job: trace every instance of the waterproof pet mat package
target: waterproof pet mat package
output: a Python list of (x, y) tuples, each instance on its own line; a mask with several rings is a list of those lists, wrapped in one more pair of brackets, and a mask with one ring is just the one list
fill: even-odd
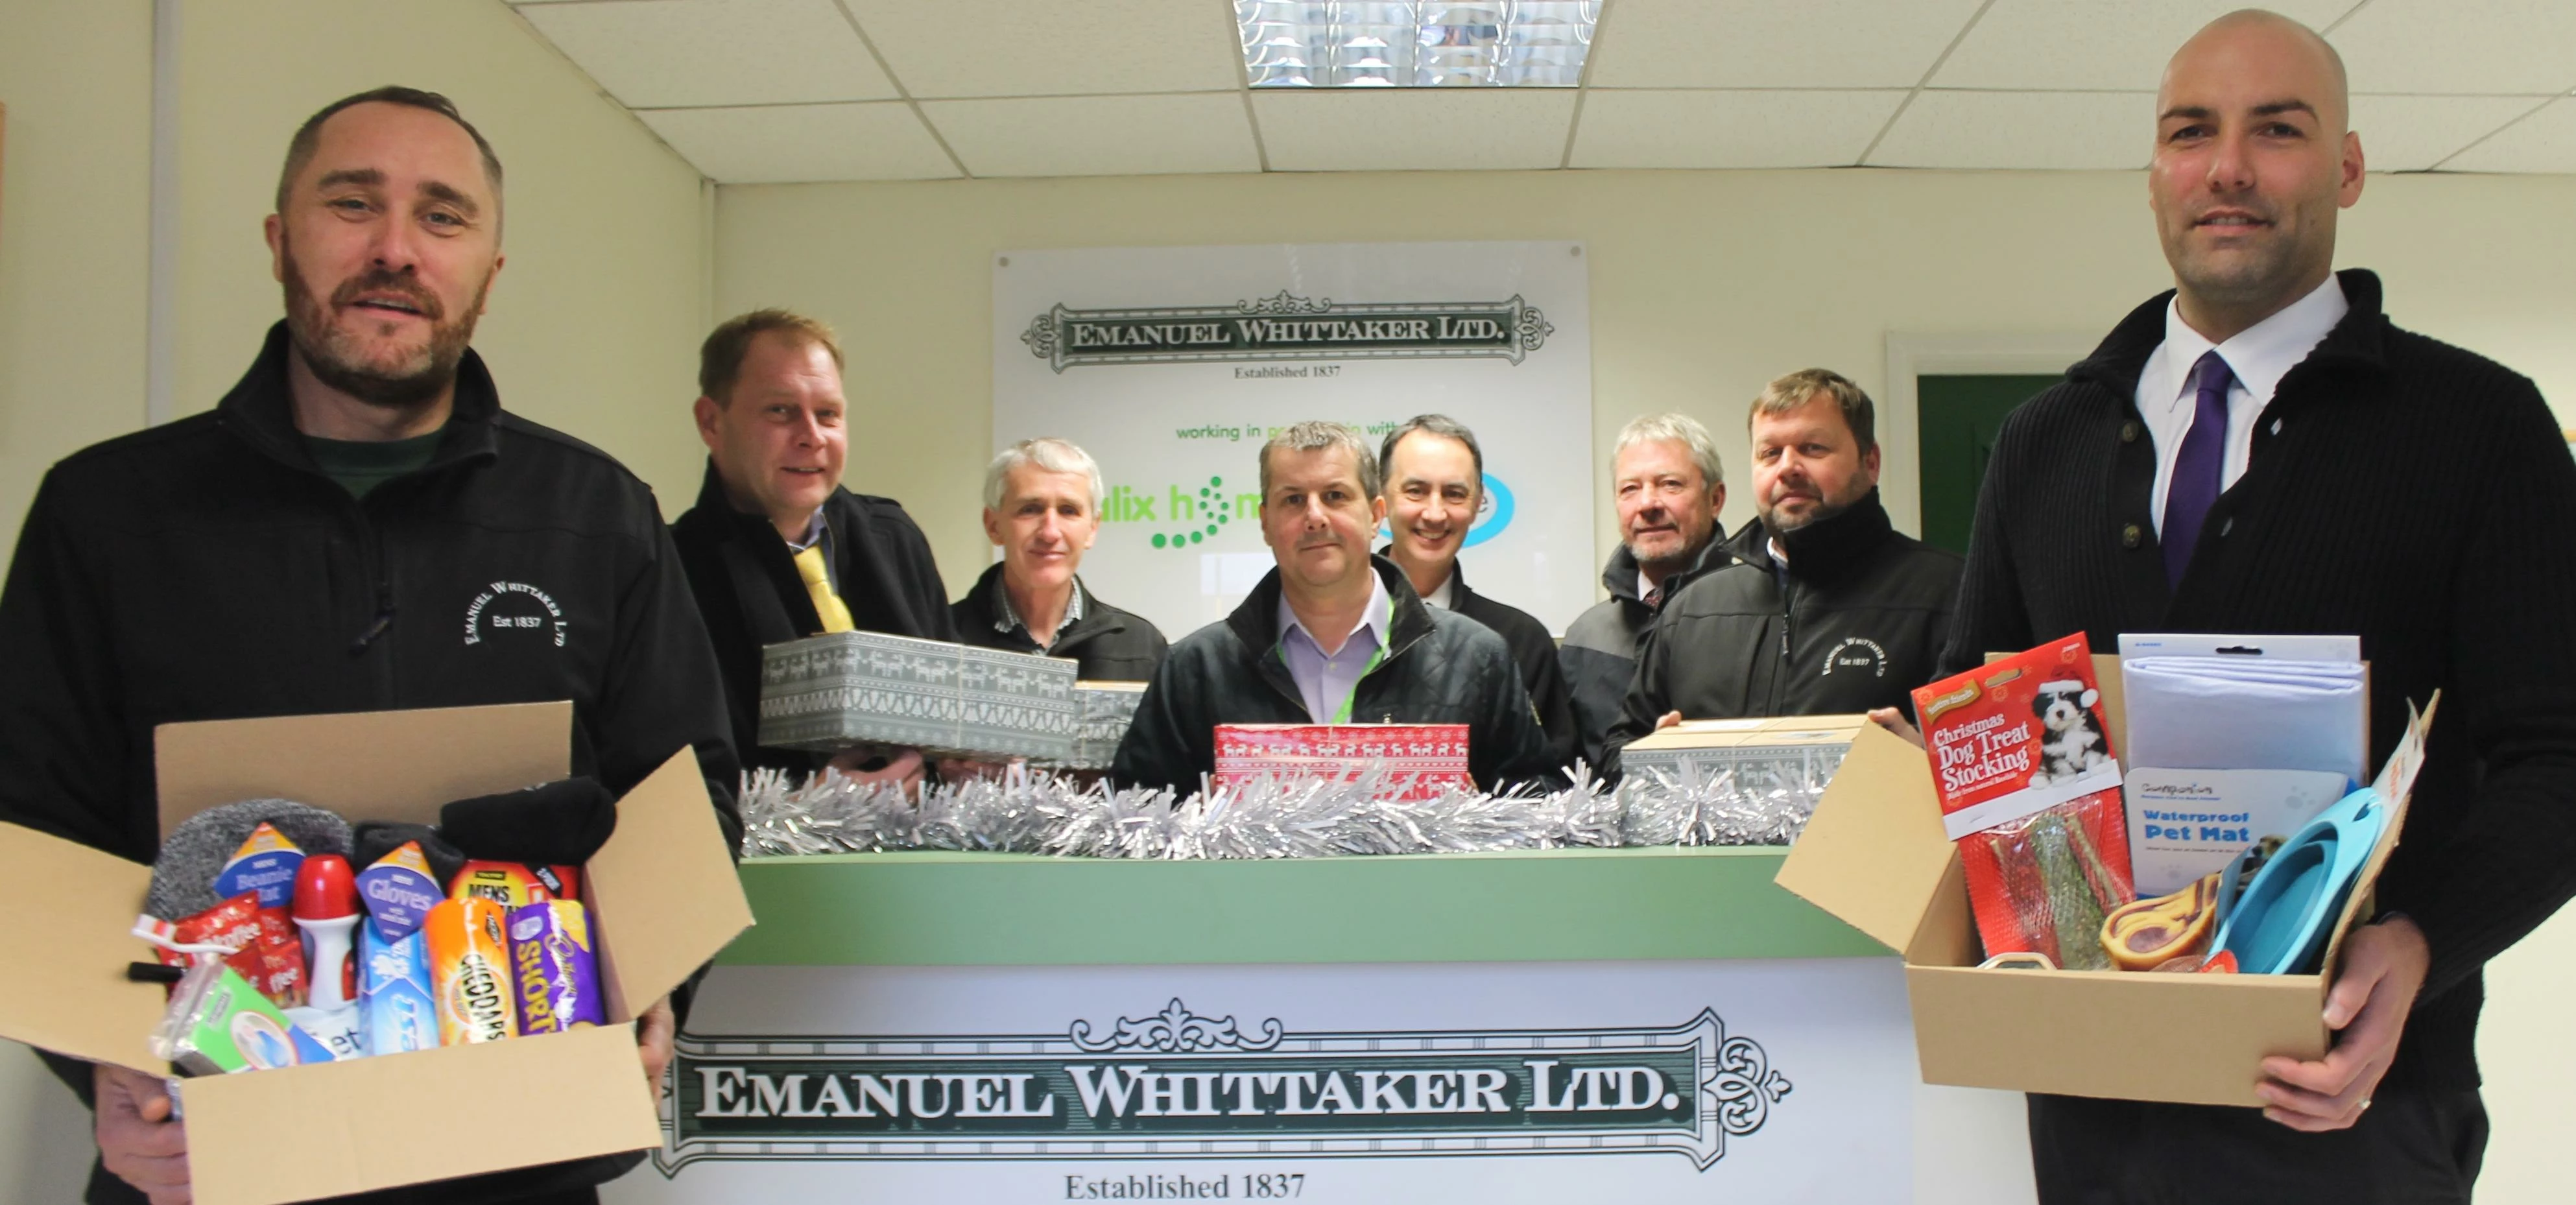
[(2150, 896), (2176, 892), (2218, 871), (2250, 846), (2283, 841), (2352, 789), (2363, 773), (2368, 726), (2366, 673), (2356, 636), (2123, 634), (2119, 640), (2125, 700), (2128, 825), (2136, 887)]
[(1977, 930), (1988, 955), (2039, 954), (2064, 970), (2102, 970), (2113, 965), (2100, 939), (2106, 916), (2134, 900), (2119, 768), (2108, 738), (2087, 639), (2080, 634), (2009, 657), (1913, 691), (1947, 833), (1961, 850)]

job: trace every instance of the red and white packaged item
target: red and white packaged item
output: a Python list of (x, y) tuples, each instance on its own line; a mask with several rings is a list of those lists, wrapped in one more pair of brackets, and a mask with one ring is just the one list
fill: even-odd
[(1388, 798), (1430, 799), (1450, 788), (1475, 789), (1468, 767), (1469, 727), (1463, 724), (1376, 724), (1320, 725), (1217, 725), (1213, 786), (1239, 788), (1259, 779), (1352, 781), (1374, 773), (1384, 773)]
[(1948, 833), (1962, 851), (1972, 908), (1987, 955), (2039, 952), (2065, 970), (2109, 970), (2112, 965), (2098, 938), (2106, 913), (2134, 900), (2118, 766), (2100, 707), (2088, 641), (2081, 633), (1914, 690), (1913, 695)]

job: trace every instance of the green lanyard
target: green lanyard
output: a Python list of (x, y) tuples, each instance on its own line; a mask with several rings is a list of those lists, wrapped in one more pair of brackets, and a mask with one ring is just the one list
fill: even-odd
[(1343, 700), (1335, 712), (1332, 723), (1348, 725), (1360, 683), (1385, 660), (1386, 653), (1385, 646), (1381, 643), (1372, 653), (1353, 683), (1351, 691)]

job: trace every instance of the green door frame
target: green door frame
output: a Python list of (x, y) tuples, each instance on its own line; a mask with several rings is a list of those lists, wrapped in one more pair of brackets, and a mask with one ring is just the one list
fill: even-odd
[(1880, 443), (1891, 452), (1883, 458), (1880, 486), (1882, 500), (1897, 530), (1919, 537), (1922, 531), (1918, 377), (1924, 375), (1972, 374), (2056, 374), (2090, 354), (2101, 338), (2100, 332), (2063, 332), (1983, 333), (1943, 334), (1891, 331), (1886, 337), (1885, 387), (1876, 399)]

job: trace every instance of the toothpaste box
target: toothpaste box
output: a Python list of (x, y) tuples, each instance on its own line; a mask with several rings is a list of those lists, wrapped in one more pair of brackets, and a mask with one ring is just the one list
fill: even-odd
[(417, 930), (397, 940), (387, 940), (373, 925), (361, 925), (359, 968), (367, 1054), (376, 1055), (435, 1049), (441, 1043), (423, 934)]
[[(684, 747), (620, 799), (614, 836), (586, 866), (580, 887), (598, 957), (606, 1024), (495, 1042), (267, 1070), (179, 1080), (181, 1106), (188, 1123), (193, 1196), (202, 1205), (274, 1205), (654, 1147), (662, 1141), (655, 1090), (640, 1074), (632, 1022), (752, 922), (694, 755)], [(557, 703), (166, 724), (154, 736), (163, 830), (207, 807), (258, 796), (299, 799), (358, 820), (434, 822), (444, 802), (565, 778), (571, 765), (572, 704)], [(19, 973), (0, 977), (0, 1036), (71, 1056), (168, 1076), (146, 1043), (164, 1010), (162, 987), (126, 979), (127, 963), (151, 960), (150, 947), (129, 933), (149, 882), (148, 867), (16, 825), (0, 824), (0, 906), (49, 921), (27, 929), (14, 953)], [(525, 1111), (490, 1107), (494, 1084), (545, 1084), (546, 1124), (529, 1125)], [(297, 1135), (297, 1158), (276, 1158), (278, 1134)]]
[(758, 739), (763, 746), (828, 752), (868, 743), (913, 747), (938, 755), (1063, 760), (1074, 752), (1079, 724), (1074, 661), (857, 630), (816, 636), (764, 647)]

